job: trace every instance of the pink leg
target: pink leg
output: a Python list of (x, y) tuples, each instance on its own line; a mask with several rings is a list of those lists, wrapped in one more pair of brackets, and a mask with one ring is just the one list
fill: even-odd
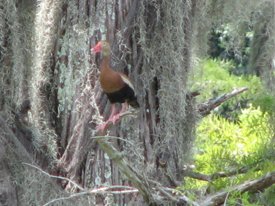
[(107, 121), (102, 124), (98, 126), (97, 127), (98, 130), (104, 131), (106, 128), (106, 127), (110, 121), (114, 124), (116, 124), (117, 120), (119, 120), (121, 114), (125, 112), (128, 108), (128, 102), (127, 104), (126, 102), (122, 104), (122, 106), (121, 110), (117, 113), (117, 110), (115, 104), (112, 104), (111, 107), (111, 113)]
[(119, 120), (121, 114), (127, 110), (128, 108), (128, 104), (127, 103), (123, 103), (122, 106), (121, 110), (116, 114), (111, 117), (113, 118), (110, 117), (108, 121), (112, 121), (113, 124), (116, 124), (117, 120)]
[(114, 125), (119, 118), (119, 116), (120, 110), (118, 113), (116, 108), (115, 105), (112, 105), (111, 111), (112, 109), (111, 114), (108, 120), (107, 121), (107, 122), (111, 121)]
[(120, 113), (118, 113), (114, 116), (112, 120), (113, 124), (115, 124), (117, 120), (119, 120), (121, 114), (125, 112), (128, 108), (128, 102), (127, 104), (126, 102), (122, 104), (122, 107), (120, 111), (118, 112)]
[(100, 131), (104, 131), (106, 128), (108, 122), (105, 122), (101, 124), (96, 127), (96, 129)]
[(100, 125), (99, 124), (96, 128), (98, 129), (96, 130), (104, 131), (106, 128), (110, 120), (111, 121), (113, 122), (113, 118), (114, 118), (117, 112), (117, 110), (115, 104), (111, 104), (111, 113), (107, 121), (106, 121)]
[(117, 110), (115, 104), (111, 104), (111, 113), (107, 121), (105, 122), (111, 121), (112, 121), (112, 120), (117, 113)]

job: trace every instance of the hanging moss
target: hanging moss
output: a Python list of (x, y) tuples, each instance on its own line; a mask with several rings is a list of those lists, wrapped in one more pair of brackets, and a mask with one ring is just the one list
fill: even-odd
[[(182, 168), (189, 158), (189, 153), (194, 137), (196, 117), (194, 100), (187, 95), (189, 78), (198, 53), (203, 54), (207, 47), (207, 34), (212, 25), (235, 19), (238, 26), (240, 18), (245, 21), (250, 18), (249, 14), (254, 6), (260, 9), (261, 3), (241, 1), (197, 1), (193, 0), (159, 1), (150, 0), (136, 1), (20, 1), (0, 1), (0, 67), (0, 109), (6, 112), (11, 126), (15, 120), (11, 110), (17, 107), (26, 99), (30, 99), (31, 107), (27, 115), (26, 123), (32, 134), (30, 138), (37, 156), (45, 154), (47, 161), (42, 163), (45, 167), (54, 168), (58, 157), (62, 155), (60, 167), (65, 171), (67, 176), (91, 188), (103, 184), (128, 184), (127, 180), (108, 156), (94, 144), (91, 138), (95, 133), (96, 124), (102, 120), (98, 115), (107, 116), (109, 109), (109, 104), (100, 89), (97, 80), (98, 73), (97, 58), (90, 54), (90, 48), (96, 41), (106, 37), (112, 45), (112, 65), (118, 70), (128, 73), (136, 88), (141, 107), (138, 116), (134, 118), (123, 117), (122, 123), (113, 127), (110, 131), (111, 135), (120, 136), (109, 141), (126, 154), (129, 165), (149, 178), (157, 178), (161, 183), (170, 184), (164, 173), (168, 171), (180, 181)], [(37, 195), (31, 194), (31, 190), (21, 191), (19, 199), (29, 205), (42, 203), (46, 196), (52, 198), (62, 195), (57, 192), (51, 193), (49, 185), (43, 183), (47, 180), (33, 171), (19, 169), (18, 176), (27, 178), (18, 180), (19, 188), (29, 184), (38, 191), (46, 191)], [(106, 201), (122, 203), (129, 202), (129, 197), (120, 197), (114, 200), (110, 197), (106, 197)], [(84, 199), (76, 204), (87, 205)], [(162, 171), (163, 166), (168, 169)], [(36, 178), (31, 182), (31, 177)]]

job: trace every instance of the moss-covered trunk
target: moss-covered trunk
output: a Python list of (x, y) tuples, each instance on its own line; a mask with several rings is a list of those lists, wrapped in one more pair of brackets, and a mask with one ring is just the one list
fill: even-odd
[[(37, 164), (46, 171), (52, 174), (66, 176), (85, 187), (92, 188), (108, 185), (132, 185), (145, 190), (140, 192), (145, 199), (135, 193), (124, 195), (99, 195), (95, 198), (84, 196), (77, 205), (88, 205), (87, 200), (93, 203), (114, 202), (120, 205), (125, 204), (141, 204), (144, 200), (154, 202), (151, 180), (156, 180), (167, 186), (175, 187), (182, 179), (181, 172), (183, 165), (187, 161), (195, 122), (192, 105), (186, 97), (188, 75), (191, 68), (191, 50), (193, 23), (196, 7), (196, 1), (176, 1), (172, 2), (140, 0), (118, 1), (42, 1), (37, 4), (34, 0), (1, 2), (0, 22), (1, 34), (0, 42), (1, 56), (1, 99), (0, 103), (1, 115), (6, 121), (29, 155), (29, 159), (20, 160), (20, 156), (12, 156), (17, 160), (10, 175), (15, 179), (18, 198), (22, 205), (42, 205), (54, 198), (63, 195), (62, 187), (74, 192), (72, 185), (64, 181), (58, 181), (50, 179), (37, 170), (21, 163), (23, 161)], [(136, 117), (124, 117), (120, 123), (110, 128), (109, 135), (114, 136), (107, 141), (118, 151), (123, 152), (123, 157), (129, 167), (123, 168), (119, 158), (113, 160), (103, 151), (105, 147), (95, 140), (96, 126), (101, 121), (101, 116), (107, 117), (110, 106), (97, 81), (99, 60), (90, 54), (89, 48), (104, 36), (112, 43), (112, 64), (114, 68), (129, 74), (136, 89), (141, 107)], [(131, 174), (137, 174), (137, 179), (131, 179)], [(68, 200), (65, 205), (74, 204), (73, 201)], [(145, 185), (139, 185), (141, 181)]]
[(251, 54), (249, 60), (249, 68), (251, 72), (256, 74), (261, 77), (266, 86), (271, 92), (274, 96), (275, 83), (274, 85), (275, 75), (275, 60), (274, 62), (275, 56), (275, 51), (274, 47), (275, 43), (275, 26), (274, 22), (275, 18), (275, 6), (273, 1), (263, 3), (263, 12), (259, 14), (255, 14), (256, 18), (255, 17), (254, 33), (253, 38), (251, 44)]

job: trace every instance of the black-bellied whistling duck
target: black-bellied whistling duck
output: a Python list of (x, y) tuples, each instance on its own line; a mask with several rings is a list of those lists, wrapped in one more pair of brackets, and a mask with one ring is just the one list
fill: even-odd
[[(101, 87), (111, 103), (111, 113), (109, 119), (104, 123), (98, 127), (101, 131), (105, 129), (110, 120), (114, 125), (120, 117), (120, 115), (128, 109), (128, 104), (135, 108), (139, 108), (139, 104), (136, 97), (134, 88), (129, 78), (125, 74), (118, 72), (114, 71), (110, 66), (110, 59), (111, 51), (109, 43), (106, 41), (100, 41), (90, 50), (94, 53), (101, 52), (103, 58), (100, 67), (100, 79)], [(120, 111), (117, 111), (115, 103), (123, 103)]]

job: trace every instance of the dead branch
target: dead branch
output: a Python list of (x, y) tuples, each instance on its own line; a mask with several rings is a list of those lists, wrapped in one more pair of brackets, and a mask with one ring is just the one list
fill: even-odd
[(246, 87), (242, 87), (244, 88), (235, 89), (229, 93), (224, 94), (216, 98), (208, 100), (207, 102), (202, 103), (198, 105), (198, 110), (201, 115), (201, 116), (205, 116), (209, 114), (210, 114), (211, 111), (220, 105), (224, 102), (233, 97), (240, 94), (241, 93), (248, 90), (248, 88)]
[(68, 178), (59, 176), (52, 175), (44, 171), (40, 168), (34, 165), (22, 162), (24, 163), (21, 164), (23, 164), (36, 169), (40, 171), (43, 174), (51, 178), (54, 178), (63, 180), (67, 181), (71, 184), (72, 184), (81, 191), (82, 191), (85, 189), (80, 186), (80, 185), (73, 181)]
[[(107, 193), (118, 194), (133, 193), (140, 192), (143, 196), (145, 198), (151, 202), (153, 201), (157, 201), (156, 198), (163, 199), (167, 199), (173, 202), (185, 204), (186, 203), (190, 205), (196, 206), (200, 205), (209, 206), (222, 204), (231, 192), (238, 192), (242, 193), (247, 192), (255, 192), (260, 191), (274, 184), (275, 182), (275, 171), (267, 174), (259, 179), (248, 181), (244, 183), (230, 188), (225, 191), (219, 192), (206, 198), (198, 203), (189, 199), (189, 198), (184, 195), (175, 193), (175, 189), (164, 187), (159, 183), (152, 180), (147, 181), (131, 168), (123, 157), (123, 155), (113, 147), (111, 143), (107, 142), (106, 136), (99, 136), (95, 138), (100, 146), (116, 164), (119, 168), (122, 173), (136, 186), (136, 188), (128, 186), (113, 186), (103, 187), (92, 189), (85, 189), (81, 187), (79, 188), (81, 192), (66, 197), (62, 197), (54, 199), (44, 205), (48, 205), (52, 203), (57, 201), (69, 199), (83, 195), (94, 194), (100, 194)], [(33, 167), (41, 171), (46, 175), (53, 178), (63, 179), (69, 181), (67, 178), (51, 175), (35, 166), (28, 164), (24, 164)], [(211, 175), (213, 177), (218, 174), (222, 177), (224, 177), (226, 173), (218, 173)], [(148, 185), (148, 181), (156, 186), (152, 187)], [(239, 172), (245, 171), (247, 169), (240, 169)], [(237, 172), (229, 172), (228, 174), (234, 174)]]
[[(106, 139), (111, 140), (111, 139), (115, 140), (118, 140), (123, 141), (132, 146), (132, 149), (134, 153), (136, 156), (137, 157), (141, 160), (139, 161), (143, 161), (143, 158), (142, 157), (135, 148), (135, 146), (132, 142), (119, 137), (113, 136), (109, 136), (105, 135), (104, 138), (104, 139), (108, 140)], [(103, 137), (101, 136), (94, 136), (96, 137), (92, 137), (92, 139), (100, 139)]]
[[(248, 167), (243, 167), (238, 169), (227, 172), (218, 172), (211, 175), (210, 174), (210, 179), (211, 181), (221, 178), (230, 177), (235, 175), (247, 173), (251, 168), (252, 170), (252, 167), (246, 166)], [(261, 169), (259, 168), (255, 168), (254, 172), (255, 171), (257, 171)]]
[(198, 203), (192, 200), (186, 196), (180, 193), (179, 193), (174, 189), (166, 187), (161, 187), (161, 190), (167, 192), (165, 193), (170, 193), (173, 197), (174, 198), (169, 200), (176, 200), (173, 202), (175, 202), (179, 205), (186, 205), (186, 204), (190, 206), (201, 206)]
[(70, 195), (71, 196), (62, 197), (54, 199), (53, 199), (42, 206), (47, 206), (52, 204), (53, 203), (54, 203), (58, 201), (64, 200), (68, 200), (73, 198), (85, 195), (89, 194), (88, 193), (88, 191), (84, 191), (84, 192), (75, 193)]
[[(140, 192), (143, 196), (144, 200), (148, 202), (154, 201), (154, 199), (151, 192), (149, 187), (147, 185), (145, 180), (132, 168), (124, 158), (122, 154), (110, 143), (107, 140), (104, 135), (105, 135), (108, 129), (112, 124), (112, 122), (107, 122), (107, 125), (104, 131), (98, 130), (97, 133), (103, 136), (91, 137), (96, 140), (102, 150), (108, 155), (111, 160), (115, 162), (120, 171), (138, 188)], [(127, 111), (123, 113), (122, 113), (116, 123), (120, 122), (121, 121), (123, 117), (136, 114), (131, 111)]]
[(104, 136), (102, 136), (102, 138), (97, 137), (96, 140), (100, 147), (109, 157), (117, 166), (122, 173), (128, 178), (144, 197), (145, 201), (150, 202), (154, 199), (151, 192), (150, 193), (150, 189), (147, 185), (145, 181), (141, 177), (128, 163), (124, 158), (122, 154), (110, 143), (106, 140)]
[(80, 186), (75, 182), (74, 181), (69, 179), (69, 178), (58, 176), (52, 175), (38, 167), (34, 165), (26, 163), (22, 163), (25, 165), (33, 168), (38, 170), (39, 171), (43, 174), (51, 178), (59, 179), (67, 181), (72, 184), (80, 190), (80, 192), (76, 193), (70, 195), (65, 197), (61, 197), (53, 199), (45, 204), (43, 205), (46, 206), (58, 201), (71, 199), (77, 197), (85, 195), (94, 194), (104, 194), (108, 193), (113, 194), (122, 194), (135, 193), (139, 191), (135, 188), (130, 186), (119, 185), (111, 186), (105, 186), (97, 188), (91, 189), (87, 189)]
[(138, 192), (138, 190), (132, 187), (126, 186), (122, 186), (118, 185), (120, 186), (107, 186), (93, 189), (89, 190), (86, 189), (81, 192), (75, 193), (65, 197), (61, 197), (54, 199), (53, 199), (42, 206), (46, 206), (49, 205), (58, 201), (71, 199), (77, 197), (83, 196), (84, 195), (101, 194), (108, 194), (106, 193), (113, 194), (125, 194), (134, 193)]
[[(210, 175), (203, 174), (201, 173), (195, 172), (188, 168), (184, 170), (183, 171), (183, 176), (188, 177), (199, 180), (206, 181), (210, 182), (220, 178), (224, 178), (229, 177), (240, 174), (243, 174), (247, 172), (251, 169), (252, 169), (254, 165), (249, 165), (251, 166), (247, 166), (243, 167), (233, 170), (226, 172), (217, 172)], [(255, 171), (257, 171), (261, 168), (255, 168)]]
[(245, 182), (245, 183), (226, 189), (226, 191), (218, 192), (217, 193), (212, 195), (201, 201), (200, 200), (200, 205), (208, 206), (212, 206), (219, 205), (223, 203), (224, 203), (226, 196), (227, 198), (228, 193), (235, 192), (243, 193), (245, 192), (249, 192), (253, 193), (259, 191), (261, 191), (269, 187), (274, 184), (275, 184), (275, 171), (268, 173), (264, 176), (258, 179)]

